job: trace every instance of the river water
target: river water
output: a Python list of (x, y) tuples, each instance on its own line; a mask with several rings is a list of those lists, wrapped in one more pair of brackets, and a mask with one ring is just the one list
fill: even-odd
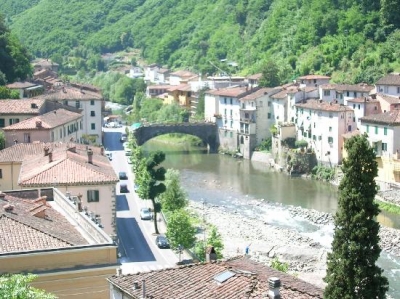
[[(185, 145), (167, 144), (159, 142), (153, 139), (147, 142), (142, 148), (146, 151), (163, 150), (166, 154), (166, 161), (162, 164), (166, 169), (173, 168), (180, 171), (182, 187), (186, 190), (190, 199), (194, 201), (206, 201), (211, 204), (223, 205), (228, 208), (252, 217), (265, 217), (269, 223), (287, 228), (295, 229), (314, 239), (329, 249), (332, 240), (333, 226), (317, 226), (305, 221), (293, 219), (287, 210), (287, 206), (292, 205), (324, 212), (335, 213), (337, 206), (337, 187), (330, 184), (303, 178), (291, 178), (285, 174), (277, 172), (264, 163), (240, 159), (235, 159), (227, 155), (209, 154), (203, 150)], [(400, 259), (386, 254), (382, 253), (378, 263), (385, 271), (390, 283), (390, 289), (389, 294), (394, 298), (400, 298)], [(400, 219), (398, 215), (382, 211), (377, 220), (383, 225), (400, 229)], [(274, 208), (268, 213), (260, 214), (254, 201), (270, 202)]]

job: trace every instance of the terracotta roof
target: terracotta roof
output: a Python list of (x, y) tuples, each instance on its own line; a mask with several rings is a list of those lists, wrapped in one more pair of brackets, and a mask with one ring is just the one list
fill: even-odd
[(303, 103), (297, 103), (295, 106), (299, 108), (327, 111), (337, 112), (344, 111), (352, 111), (354, 110), (349, 107), (338, 103), (324, 101), (322, 100), (310, 99)]
[(92, 156), (92, 163), (89, 163), (86, 149), (74, 145), (74, 147), (54, 147), (51, 151), (52, 158), (50, 162), (49, 156), (45, 156), (44, 153), (30, 156), (25, 156), (22, 164), (18, 181), (19, 186), (28, 187), (47, 186), (51, 186), (55, 184), (60, 185), (84, 185), (113, 184), (119, 181), (119, 180), (107, 157), (103, 155), (94, 152)]
[(400, 86), (400, 74), (398, 73), (391, 73), (379, 79), (376, 83), (376, 85), (385, 85)]
[(15, 83), (7, 84), (6, 86), (7, 88), (14, 89), (22, 89), (32, 87), (37, 85), (30, 82), (13, 82)]
[(375, 114), (367, 116), (360, 118), (361, 122), (365, 122), (379, 124), (394, 126), (396, 126), (400, 125), (400, 109), (394, 109), (394, 110), (378, 114)]
[(335, 90), (340, 92), (347, 91), (367, 92), (369, 92), (375, 88), (374, 86), (363, 83), (359, 83), (361, 84), (325, 84), (321, 85), (321, 88), (327, 90)]
[(87, 90), (81, 90), (80, 88), (76, 88), (69, 86), (63, 86), (63, 87), (43, 95), (37, 97), (37, 98), (53, 100), (99, 100), (103, 99), (102, 95), (100, 93)]
[[(47, 203), (44, 198), (40, 199), (23, 199), (7, 195), (4, 200), (0, 199), (0, 233), (2, 237), (0, 239), (0, 253), (9, 253), (14, 252), (61, 248), (70, 247), (76, 245), (84, 245), (88, 243), (79, 232), (75, 229), (73, 225)], [(8, 210), (12, 205), (12, 211)]]
[(278, 99), (282, 99), (286, 97), (289, 94), (300, 92), (302, 90), (297, 86), (290, 86), (286, 88), (285, 88), (279, 92), (271, 96), (271, 98)]
[(254, 92), (251, 93), (245, 96), (240, 99), (242, 101), (248, 101), (255, 100), (265, 95), (269, 95), (267, 94), (276, 89), (273, 88), (262, 88), (258, 89), (254, 89)]
[[(40, 99), (28, 98), (30, 99), (8, 100), (0, 100), (0, 114), (39, 114), (39, 111), (46, 101), (44, 99)], [(37, 107), (38, 108), (33, 108), (33, 107)]]
[(254, 74), (247, 77), (247, 79), (254, 80), (258, 80), (262, 77), (262, 73), (256, 73), (258, 74)]
[(400, 103), (400, 98), (398, 97), (382, 94), (377, 94), (377, 98), (387, 102), (387, 103), (392, 104), (396, 104)]
[(249, 91), (244, 87), (233, 87), (229, 88), (226, 88), (214, 90), (210, 90), (205, 93), (207, 93), (213, 95), (221, 96), (234, 97), (239, 97), (244, 95), (244, 94)]
[(305, 80), (314, 79), (330, 79), (330, 77), (329, 76), (319, 75), (307, 75), (303, 76), (297, 78), (299, 79), (307, 79)]
[(175, 76), (183, 78), (188, 78), (193, 77), (198, 75), (192, 72), (183, 70), (180, 70), (172, 73), (170, 73), (170, 76)]
[[(266, 298), (268, 291), (268, 279), (272, 277), (277, 277), (281, 279), (282, 285), (280, 289), (280, 294), (282, 299), (301, 299), (322, 298), (322, 290), (296, 278), (270, 268), (264, 265), (253, 262), (243, 256), (235, 260), (206, 263), (194, 264), (163, 270), (127, 275), (113, 276), (108, 279), (112, 284), (120, 289), (134, 298), (141, 298), (143, 292), (142, 285), (142, 281), (145, 281), (146, 296), (154, 299), (169, 298), (195, 299), (202, 298), (215, 299), (223, 298), (227, 299), (232, 298)], [(232, 275), (221, 282), (216, 281), (215, 277), (227, 271)], [(133, 286), (135, 281), (139, 282), (139, 288), (135, 289)]]
[(191, 86), (188, 84), (181, 84), (176, 86), (171, 86), (167, 89), (170, 91), (174, 91), (176, 90), (183, 91), (191, 91)]
[[(79, 119), (83, 117), (82, 114), (73, 112), (63, 109), (58, 109), (53, 111), (52, 111), (42, 115), (36, 116), (14, 124), (3, 128), (4, 131), (15, 130), (35, 130), (50, 129), (55, 128), (62, 125)], [(40, 123), (40, 126), (37, 125)]]

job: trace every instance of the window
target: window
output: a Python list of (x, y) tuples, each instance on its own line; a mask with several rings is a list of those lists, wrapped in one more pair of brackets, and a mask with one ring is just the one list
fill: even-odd
[(347, 91), (346, 94), (347, 97), (349, 97), (349, 91)]
[(62, 129), (60, 127), (59, 134), (60, 138), (64, 137), (63, 136), (62, 133)]
[(259, 103), (259, 107), (263, 107), (263, 102), (261, 100)]
[(356, 120), (355, 116), (354, 118), (353, 116), (353, 122), (357, 121)]
[(268, 113), (268, 119), (271, 119), (271, 113)]
[(54, 131), (52, 131), (51, 134), (51, 141), (54, 142)]
[(382, 151), (387, 151), (387, 143), (382, 143)]
[(332, 127), (329, 127), (329, 132), (332, 132)]
[(225, 107), (224, 112), (225, 118), (227, 114), (227, 109)]
[(234, 110), (230, 109), (230, 114), (231, 118), (233, 115), (233, 111)]
[(328, 143), (332, 144), (333, 142), (333, 137), (328, 137)]
[(15, 124), (19, 122), (19, 119), (15, 118), (16, 119), (9, 119), (9, 125)]
[(348, 132), (351, 132), (352, 130), (352, 126), (350, 125), (348, 125)]
[(269, 100), (267, 105), (268, 105), (269, 108), (271, 106), (271, 102)]
[(29, 133), (24, 133), (24, 143), (30, 143), (31, 140), (30, 135)]
[(2, 178), (2, 169), (0, 169), (0, 178)]
[(99, 190), (87, 190), (87, 196), (88, 202), (99, 202)]
[(230, 99), (230, 105), (234, 104), (233, 103), (233, 99), (231, 97)]
[(90, 100), (90, 105), (93, 105), (91, 106), (95, 105), (95, 101), (94, 100)]
[(94, 117), (95, 115), (95, 111), (91, 111), (90, 114), (90, 116)]
[(333, 113), (331, 111), (329, 114), (329, 118), (333, 118)]
[(397, 87), (397, 93), (400, 94), (400, 87)]
[(80, 130), (83, 130), (83, 121), (80, 121)]
[(316, 128), (316, 123), (314, 121), (313, 127)]
[(313, 135), (312, 138), (315, 142), (316, 140), (316, 135)]
[(324, 90), (324, 96), (330, 96), (330, 90)]
[(354, 105), (353, 103), (353, 109), (357, 108), (356, 107), (355, 103)]
[(357, 92), (353, 92), (355, 93), (353, 94), (356, 99), (357, 96)]
[(227, 137), (227, 133), (229, 132), (225, 131), (224, 133), (224, 137)]
[(233, 132), (230, 132), (230, 138), (233, 138)]
[(245, 117), (246, 119), (249, 118), (249, 114), (247, 113), (245, 113)]
[(362, 109), (361, 108), (360, 103), (358, 106), (358, 110)]
[(224, 104), (227, 104), (227, 100), (228, 99), (224, 98)]
[(97, 129), (95, 127), (95, 123), (91, 123), (91, 129), (93, 130)]
[(375, 134), (378, 134), (378, 126), (375, 126)]
[(5, 127), (5, 119), (0, 119), (0, 127)]
[(233, 128), (233, 121), (230, 121), (230, 128)]
[(384, 129), (384, 135), (387, 135), (387, 127), (382, 128)]

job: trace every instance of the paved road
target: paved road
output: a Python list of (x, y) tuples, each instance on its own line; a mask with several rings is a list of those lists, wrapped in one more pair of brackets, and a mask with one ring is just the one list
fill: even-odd
[[(151, 207), (151, 201), (141, 200), (134, 191), (134, 177), (123, 148), (122, 144), (119, 140), (121, 132), (125, 132), (125, 127), (114, 129), (104, 128), (104, 145), (107, 150), (112, 152), (112, 159), (111, 163), (117, 174), (121, 171), (128, 173), (128, 180), (122, 181), (128, 184), (129, 193), (120, 194), (119, 189), (119, 183), (117, 186), (116, 200), (118, 244), (123, 273), (133, 273), (151, 270), (155, 270), (174, 266), (178, 261), (178, 257), (172, 250), (166, 249), (159, 249), (155, 244), (154, 226), (153, 221), (149, 221), (141, 220), (139, 214), (140, 207)], [(159, 231), (165, 234), (165, 225), (159, 221)]]

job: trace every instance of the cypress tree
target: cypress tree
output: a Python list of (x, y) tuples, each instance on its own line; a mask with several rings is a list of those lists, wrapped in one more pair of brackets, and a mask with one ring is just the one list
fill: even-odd
[(366, 134), (350, 138), (345, 144), (348, 156), (343, 162), (342, 168), (344, 176), (339, 186), (339, 194), (338, 209), (335, 216), (335, 224), (334, 237), (332, 245), (332, 252), (327, 255), (327, 274), (324, 280), (327, 284), (324, 293), (324, 299), (369, 299), (384, 298), (388, 288), (388, 279), (382, 275), (383, 270), (375, 264), (380, 255), (381, 249), (379, 245), (379, 224), (376, 220), (379, 210), (378, 205), (373, 201), (378, 190), (374, 179), (377, 175), (378, 170), (374, 152), (368, 142)]

